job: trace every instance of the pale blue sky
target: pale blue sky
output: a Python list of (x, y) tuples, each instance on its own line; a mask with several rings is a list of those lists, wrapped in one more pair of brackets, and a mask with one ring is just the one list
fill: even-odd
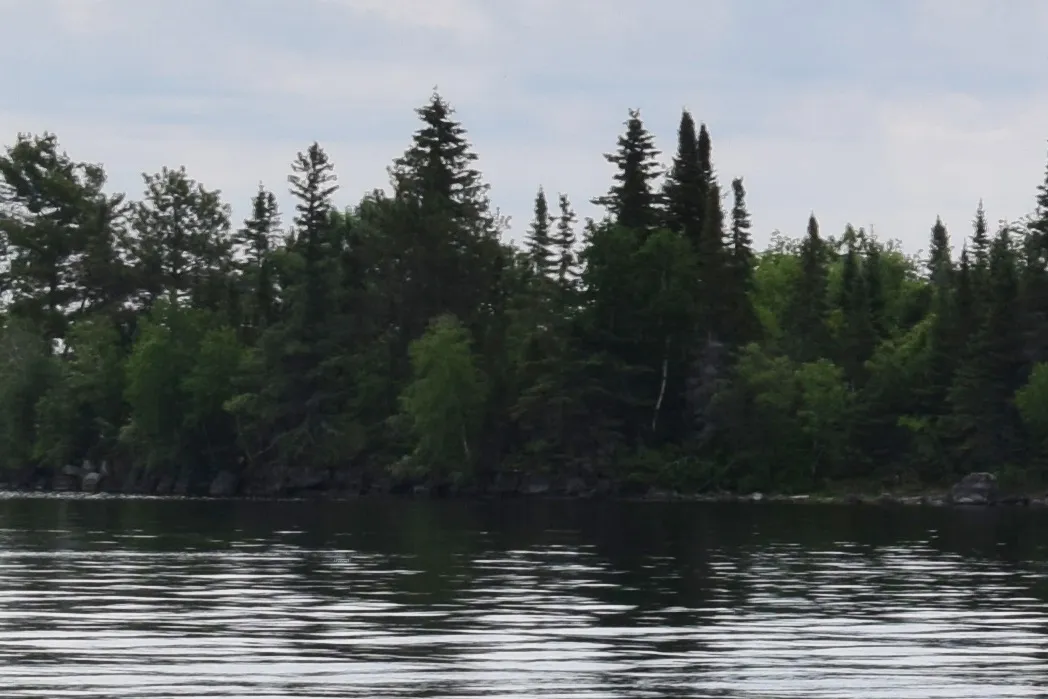
[(629, 108), (639, 107), (667, 159), (673, 152), (680, 109), (686, 106), (712, 130), (715, 166), (724, 182), (744, 175), (759, 243), (774, 229), (799, 235), (813, 209), (827, 232), (839, 232), (848, 221), (921, 249), (936, 215), (941, 214), (956, 238), (967, 233), (980, 196), (992, 220), (1017, 217), (1031, 209), (1035, 187), (1043, 178), (1048, 131), (1048, 2), (1041, 0), (622, 0), (1, 0), (0, 131), (8, 144), (18, 131), (54, 131), (73, 157), (105, 163), (114, 188), (140, 194), (140, 172), (184, 164), (193, 177), (224, 192), (240, 219), (259, 180), (284, 195), (289, 161), (315, 138), (330, 152), (340, 175), (339, 205), (349, 205), (371, 188), (387, 186), (386, 165), (406, 147), (416, 123), (413, 111), (437, 84), (469, 131), (496, 204), (513, 217), (515, 235), (525, 228), (536, 186), (568, 193), (585, 216), (598, 213), (585, 202), (607, 188), (611, 171), (600, 154), (612, 148)]

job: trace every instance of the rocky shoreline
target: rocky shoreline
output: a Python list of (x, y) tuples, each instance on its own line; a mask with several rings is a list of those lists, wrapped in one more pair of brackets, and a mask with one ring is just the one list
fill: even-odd
[(86, 462), (82, 467), (67, 467), (57, 474), (34, 478), (22, 477), (0, 482), (0, 497), (6, 498), (39, 496), (153, 498), (183, 498), (281, 500), (349, 500), (361, 497), (381, 496), (460, 499), (532, 498), (582, 500), (618, 500), (671, 502), (819, 504), (823, 505), (982, 506), (1048, 507), (1048, 496), (1002, 494), (995, 474), (983, 472), (969, 474), (948, 490), (913, 494), (892, 493), (779, 494), (714, 492), (710, 493), (687, 493), (656, 487), (616, 484), (606, 479), (590, 482), (577, 477), (558, 480), (512, 473), (501, 474), (485, 487), (455, 487), (444, 484), (361, 478), (332, 478), (332, 474), (300, 472), (268, 473), (263, 478), (249, 479), (224, 471), (205, 483), (170, 476), (153, 478), (131, 472), (123, 478), (115, 477), (104, 462), (98, 469)]

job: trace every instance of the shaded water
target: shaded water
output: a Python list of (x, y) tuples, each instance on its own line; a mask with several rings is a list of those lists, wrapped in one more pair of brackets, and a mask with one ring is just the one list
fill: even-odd
[(1045, 559), (1048, 513), (1029, 511), (966, 511), (805, 506), (555, 502), (449, 503), (368, 500), (348, 503), (0, 499), (0, 696), (13, 698), (254, 697), (942, 697), (951, 699), (1044, 696), (1048, 691), (1048, 600)]

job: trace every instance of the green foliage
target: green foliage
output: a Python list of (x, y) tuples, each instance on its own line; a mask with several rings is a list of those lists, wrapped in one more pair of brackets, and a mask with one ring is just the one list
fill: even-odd
[(413, 460), (428, 472), (441, 476), (462, 477), (471, 474), (476, 465), (479, 430), (482, 424), (482, 412), (486, 399), (487, 386), (471, 349), (469, 332), (454, 316), (441, 316), (435, 320), (425, 335), (411, 344), (412, 379), (401, 394), (400, 406), (414, 440)]
[(821, 231), (814, 215), (797, 239), (775, 233), (766, 249), (754, 252), (747, 191), (740, 176), (718, 182), (710, 132), (687, 111), (681, 114), (673, 163), (663, 179), (654, 137), (633, 109), (608, 161), (615, 167), (612, 182), (598, 202), (609, 216), (580, 226), (567, 194), (537, 191), (532, 224), (517, 243), (503, 238), (507, 222), (494, 210), (466, 130), (437, 93), (416, 111), (420, 125), (390, 169), (391, 192), (374, 191), (340, 211), (335, 166), (318, 142), (296, 154), (288, 180), (295, 211), (285, 231), (274, 192), (260, 182), (247, 219), (234, 232), (227, 202), (178, 167), (147, 175), (138, 202), (107, 191), (103, 167), (71, 159), (53, 135), (21, 136), (0, 157), (0, 466), (16, 471), (54, 471), (81, 460), (110, 461), (201, 485), (224, 469), (263, 485), (383, 479), (391, 470), (440, 483), (491, 480), (514, 471), (594, 484), (604, 478), (632, 488), (798, 491), (872, 482), (943, 483), (970, 469), (997, 469), (1015, 488), (1042, 482), (1048, 444), (1048, 183), (1040, 184), (1032, 216), (991, 236), (981, 202), (955, 264), (946, 225), (935, 220), (927, 255), (917, 257), (850, 225), (838, 237)]
[(1037, 441), (1040, 448), (1048, 447), (1048, 364), (1040, 363), (1034, 366), (1027, 383), (1016, 392), (1015, 401), (1023, 422), (1030, 433)]

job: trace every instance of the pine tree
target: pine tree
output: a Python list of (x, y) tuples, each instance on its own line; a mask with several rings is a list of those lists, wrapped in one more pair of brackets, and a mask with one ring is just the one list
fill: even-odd
[(225, 275), (232, 266), (231, 211), (229, 205), (222, 203), (219, 190), (209, 190), (188, 176), (184, 167), (172, 169), (164, 167), (159, 173), (143, 176), (146, 188), (143, 199), (135, 205), (132, 215), (132, 228), (136, 234), (131, 245), (132, 260), (135, 270), (137, 286), (145, 306), (149, 307), (164, 293), (174, 304), (191, 301), (194, 306), (215, 309), (224, 304), (226, 291)]
[(551, 229), (555, 218), (550, 214), (546, 195), (540, 186), (534, 204), (534, 216), (525, 239), (526, 248), (533, 268), (539, 277), (544, 279), (553, 277), (554, 266), (553, 253), (551, 247)]
[(708, 181), (707, 173), (703, 170), (694, 120), (688, 110), (683, 110), (679, 126), (677, 152), (665, 181), (662, 196), (666, 206), (666, 223), (668, 228), (685, 236), (698, 249), (700, 236), (703, 225), (703, 212), (707, 197)]
[(120, 306), (126, 292), (126, 277), (120, 241), (125, 208), (122, 195), (104, 194), (105, 176), (100, 166), (75, 162), (61, 150), (56, 136), (49, 134), (37, 137), (21, 136), (0, 158), (0, 289), (13, 314), (39, 324), (50, 338), (64, 337), (69, 322), (100, 307), (112, 312)]
[(619, 225), (643, 231), (650, 231), (658, 222), (658, 200), (653, 188), (654, 183), (661, 173), (657, 159), (660, 153), (655, 147), (653, 137), (644, 126), (638, 110), (630, 110), (628, 119), (625, 123), (626, 131), (618, 140), (618, 150), (614, 153), (605, 154), (605, 159), (617, 168), (614, 178), (615, 182), (605, 196), (594, 199), (593, 203), (605, 207)]

